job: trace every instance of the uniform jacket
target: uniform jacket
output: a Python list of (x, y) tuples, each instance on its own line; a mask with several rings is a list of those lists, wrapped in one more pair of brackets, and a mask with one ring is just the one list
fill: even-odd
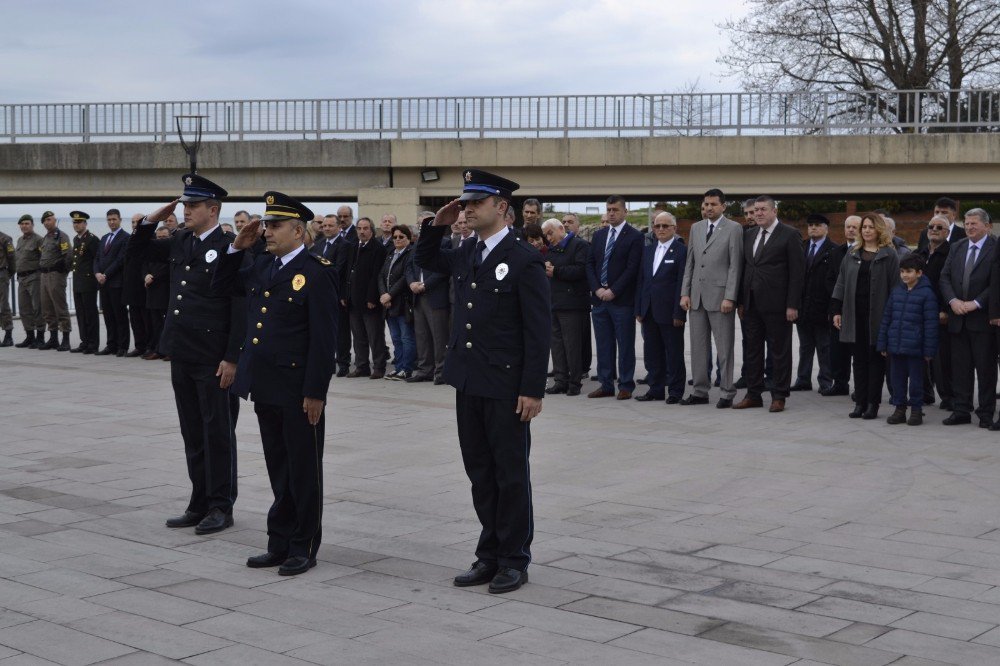
[[(955, 315), (948, 306), (949, 314), (948, 326), (949, 332), (958, 333), (965, 329), (972, 331), (984, 331), (989, 330), (988, 318), (991, 307), (991, 299), (997, 299), (996, 288), (991, 290), (991, 283), (996, 287), (1000, 287), (999, 275), (990, 275), (996, 273), (994, 265), (997, 260), (996, 251), (997, 241), (990, 235), (986, 235), (970, 276), (968, 293), (964, 293), (962, 286), (965, 263), (967, 259), (969, 244), (968, 237), (951, 244), (950, 254), (941, 273), (940, 288), (945, 304), (949, 304), (953, 299), (977, 301), (980, 305), (979, 309), (965, 315)], [(1000, 306), (994, 306), (992, 311), (1000, 314)]]
[(662, 326), (672, 326), (674, 320), (686, 321), (686, 313), (680, 306), (681, 290), (687, 254), (687, 247), (675, 236), (654, 276), (653, 271), (656, 250), (659, 244), (645, 246), (638, 278), (635, 315), (643, 317), (651, 316), (656, 323)]
[(553, 265), (553, 275), (550, 279), (551, 303), (553, 311), (566, 310), (590, 310), (590, 292), (587, 277), (587, 266), (589, 247), (585, 241), (573, 234), (568, 240), (564, 247), (551, 246), (545, 260)]
[(57, 228), (43, 236), (39, 261), (40, 269), (64, 274), (70, 272), (72, 265), (72, 244), (67, 234)]
[(406, 269), (406, 283), (421, 282), (421, 277), (426, 290), (420, 294), (413, 294), (413, 303), (416, 308), (425, 298), (430, 308), (435, 310), (448, 308), (450, 303), (449, 298), (449, 283), (448, 276), (443, 274), (421, 269), (415, 262), (415, 246), (413, 246)]
[[(803, 252), (806, 259), (805, 279), (803, 287), (802, 307), (799, 316), (798, 323), (812, 325), (824, 325), (828, 323), (831, 297), (836, 278), (836, 274), (839, 270), (839, 264), (835, 264), (835, 245), (827, 236), (820, 246), (812, 262), (807, 258), (813, 240), (807, 238), (803, 242)], [(833, 282), (829, 279), (830, 272), (834, 274)]]
[(234, 363), (238, 360), (240, 346), (245, 330), (246, 315), (243, 299), (226, 294), (213, 292), (211, 286), (212, 276), (218, 262), (225, 254), (234, 237), (218, 227), (194, 250), (191, 243), (192, 231), (179, 228), (169, 239), (154, 239), (156, 224), (139, 224), (127, 249), (130, 255), (148, 261), (166, 261), (169, 267), (169, 294), (166, 317), (160, 341), (160, 353), (181, 362), (214, 365), (223, 360)]
[(379, 304), (378, 275), (383, 263), (385, 255), (385, 249), (377, 239), (372, 239), (363, 245), (345, 245), (350, 251), (351, 256), (347, 278), (346, 290), (346, 298), (348, 307), (358, 311), (367, 311), (367, 303)]
[(5, 272), (12, 277), (16, 272), (16, 264), (15, 247), (12, 238), (4, 233), (0, 232), (0, 272)]
[(938, 303), (932, 287), (926, 275), (922, 275), (912, 290), (901, 284), (895, 287), (890, 294), (883, 313), (876, 346), (878, 350), (892, 354), (930, 358), (935, 356), (939, 344)]
[(94, 261), (100, 246), (100, 240), (88, 230), (82, 236), (78, 235), (73, 238), (73, 258), (72, 262), (73, 284), (73, 292), (78, 293), (93, 293), (98, 291), (99, 287), (93, 271)]
[(243, 267), (245, 252), (221, 255), (212, 286), (216, 293), (243, 302), (245, 296), (245, 326), (239, 331), (242, 341), (236, 377), (230, 391), (235, 394), (263, 404), (290, 407), (302, 406), (304, 396), (325, 401), (335, 367), (338, 318), (337, 272), (328, 261), (303, 250), (270, 279), (270, 270), (275, 258), (269, 254), (256, 257), (251, 265)]
[(805, 272), (805, 259), (799, 233), (792, 227), (778, 222), (772, 234), (766, 240), (759, 257), (754, 257), (754, 244), (761, 231), (759, 225), (744, 234), (744, 265), (739, 304), (763, 313), (784, 313), (787, 308), (801, 309), (802, 291)]
[(32, 233), (27, 236), (22, 235), (16, 240), (15, 260), (18, 272), (21, 273), (29, 272), (38, 270), (41, 251), (42, 237), (36, 233)]
[[(899, 258), (894, 246), (889, 245), (879, 249), (872, 260), (869, 284), (869, 341), (876, 341), (882, 316), (890, 291), (900, 283), (899, 274)], [(859, 250), (852, 249), (847, 255), (841, 265), (837, 282), (832, 295), (832, 310), (842, 315), (842, 324), (839, 334), (839, 342), (844, 343), (856, 343), (856, 321), (865, 314), (857, 312), (857, 285), (862, 261)]]
[[(635, 285), (644, 244), (643, 234), (626, 222), (620, 226), (610, 258), (608, 268), (608, 287), (616, 295), (611, 304), (634, 307)], [(591, 250), (587, 267), (588, 283), (592, 294), (601, 287), (600, 278), (610, 226), (596, 230), (591, 242)], [(593, 302), (597, 304), (604, 303), (595, 298)]]
[(498, 399), (515, 399), (519, 395), (543, 398), (551, 343), (551, 319), (549, 286), (542, 257), (534, 248), (508, 233), (489, 254), (478, 269), (472, 268), (476, 243), (464, 243), (457, 249), (442, 249), (441, 240), (448, 228), (426, 221), (422, 228), (416, 250), (416, 262), (418, 267), (452, 276), (455, 296), (452, 330), (443, 372), (443, 379), (458, 390), (469, 395)]
[(689, 246), (688, 258), (685, 264), (681, 295), (691, 297), (691, 308), (720, 312), (723, 300), (738, 301), (739, 283), (743, 267), (743, 228), (737, 223), (722, 216), (717, 222), (711, 238), (706, 241), (709, 220), (699, 221), (692, 226), (689, 236)]
[(407, 246), (389, 270), (395, 250), (394, 245), (386, 256), (378, 278), (379, 296), (389, 294), (392, 300), (391, 305), (385, 312), (386, 317), (394, 317), (412, 315), (412, 293), (406, 278), (406, 267), (411, 262), (413, 247)]
[(103, 287), (114, 288), (123, 288), (123, 272), (126, 249), (129, 243), (130, 234), (120, 228), (111, 244), (107, 246), (107, 239), (111, 234), (110, 232), (102, 236), (94, 261), (94, 274), (103, 273), (106, 277)]

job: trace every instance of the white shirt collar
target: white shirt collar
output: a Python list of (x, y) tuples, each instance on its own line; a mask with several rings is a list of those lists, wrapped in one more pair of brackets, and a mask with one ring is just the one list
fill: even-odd
[(485, 251), (484, 249), (483, 259), (510, 233), (510, 229), (505, 226), (497, 233), (482, 241), (485, 245)]
[(303, 244), (283, 256), (278, 258), (280, 263), (281, 267), (288, 264), (291, 261), (301, 252), (305, 249), (305, 245)]
[(676, 235), (666, 242), (658, 241), (658, 248), (665, 250), (669, 248), (676, 239)]
[(975, 246), (977, 250), (981, 249), (983, 244), (985, 241), (987, 236), (985, 236), (976, 242), (972, 241), (970, 237), (969, 242), (970, 247)]
[(779, 223), (779, 221), (776, 217), (773, 223), (769, 226), (765, 228), (769, 235), (772, 234), (776, 227)]
[(203, 241), (207, 239), (207, 237), (217, 229), (221, 225), (217, 224), (207, 231), (203, 233), (198, 236), (199, 240)]

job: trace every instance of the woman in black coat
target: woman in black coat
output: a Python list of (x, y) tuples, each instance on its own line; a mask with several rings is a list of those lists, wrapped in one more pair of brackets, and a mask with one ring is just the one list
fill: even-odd
[(394, 350), (394, 372), (385, 374), (385, 379), (396, 380), (405, 380), (412, 377), (415, 363), (416, 348), (412, 314), (412, 294), (405, 278), (405, 268), (412, 258), (412, 232), (407, 225), (396, 225), (390, 230), (394, 251), (387, 256), (378, 277), (379, 294), (389, 328)]

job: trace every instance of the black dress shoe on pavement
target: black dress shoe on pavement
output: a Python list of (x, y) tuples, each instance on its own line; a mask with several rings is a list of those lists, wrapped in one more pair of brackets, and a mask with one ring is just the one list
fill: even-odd
[(812, 387), (811, 383), (796, 383), (789, 388), (790, 391), (811, 391)]
[(441, 385), (445, 384), (445, 380), (441, 377), (439, 376), (434, 378), (433, 383), (435, 385)]
[(349, 372), (349, 368), (340, 368), (336, 373), (337, 378), (338, 377), (346, 377)]
[(126, 353), (125, 356), (129, 358), (133, 358), (141, 356), (145, 353), (138, 348)]
[(709, 404), (709, 400), (708, 396), (697, 396), (693, 394), (680, 400), (678, 404), (686, 406), (691, 405), (696, 405)]
[(466, 572), (455, 577), (453, 583), (455, 586), (462, 587), (474, 586), (489, 583), (493, 580), (498, 571), (498, 565), (477, 560)]
[(567, 392), (567, 386), (555, 384), (551, 386), (544, 389), (545, 394), (563, 394)]
[(179, 528), (192, 527), (198, 525), (205, 516), (201, 514), (189, 511), (185, 511), (183, 515), (176, 517), (167, 519), (165, 525), (169, 528)]
[(423, 382), (432, 381), (432, 377), (428, 375), (422, 375), (416, 374), (409, 377), (404, 380), (407, 383), (418, 383)]
[(716, 405), (717, 409), (726, 409), (731, 408), (733, 403), (732, 399), (720, 398)]
[(282, 565), (288, 559), (286, 555), (280, 555), (275, 553), (268, 552), (258, 555), (249, 557), (245, 566), (252, 568), (268, 568)]
[(289, 558), (279, 567), (278, 574), (284, 576), (297, 575), (303, 573), (316, 566), (316, 558), (307, 558), (303, 556), (295, 556)]
[(971, 424), (971, 415), (961, 415), (954, 413), (944, 419), (942, 423), (947, 426)]
[(524, 584), (528, 582), (528, 572), (506, 567), (498, 570), (489, 585), (488, 591), (493, 594), (500, 594), (510, 592), (518, 589)]
[(846, 396), (850, 393), (848, 387), (837, 386), (835, 385), (830, 387), (819, 390), (819, 394), (826, 397), (835, 396)]
[(126, 357), (127, 352), (123, 350), (121, 350), (116, 353), (116, 357)]
[(634, 396), (634, 400), (642, 402), (654, 401), (663, 400), (663, 396), (655, 396), (647, 392), (646, 394)]
[(740, 377), (735, 383), (734, 387), (738, 389), (743, 389), (747, 388), (747, 385), (746, 381), (744, 377)]
[(94, 348), (85, 348), (82, 353), (86, 355), (92, 355), (97, 353), (97, 350)]
[(993, 422), (991, 419), (980, 419), (978, 426), (979, 428), (988, 429), (992, 428)]
[(581, 393), (581, 389), (577, 387), (571, 387), (573, 388), (568, 388), (566, 391), (566, 395), (569, 396), (579, 396)]
[(231, 514), (227, 514), (218, 508), (212, 508), (209, 512), (195, 528), (195, 534), (204, 535), (219, 532), (233, 525), (233, 518)]
[(670, 405), (674, 404), (678, 404), (681, 402), (682, 398), (678, 396), (670, 396), (666, 398), (666, 404)]

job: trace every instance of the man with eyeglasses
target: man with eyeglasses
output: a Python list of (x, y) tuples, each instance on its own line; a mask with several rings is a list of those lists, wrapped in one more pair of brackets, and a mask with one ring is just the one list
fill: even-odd
[(950, 252), (951, 245), (947, 239), (950, 227), (950, 220), (944, 216), (934, 216), (928, 223), (924, 231), (927, 241), (925, 247), (916, 251), (925, 261), (924, 275), (928, 278), (938, 300), (939, 310), (939, 345), (937, 353), (929, 364), (925, 364), (924, 379), (924, 394), (923, 403), (927, 405), (935, 403), (934, 393), (935, 387), (941, 399), (940, 408), (949, 411), (953, 409), (951, 353), (951, 340), (947, 330), (949, 308), (943, 299), (940, 287), (941, 274)]
[[(950, 244), (967, 237), (966, 231), (962, 227), (957, 224), (959, 213), (959, 203), (950, 197), (940, 197), (935, 203), (932, 214), (935, 218), (939, 216), (946, 219), (948, 223), (948, 230), (944, 239)], [(928, 243), (928, 232), (925, 228), (921, 233), (918, 242), (917, 250), (925, 249)]]

